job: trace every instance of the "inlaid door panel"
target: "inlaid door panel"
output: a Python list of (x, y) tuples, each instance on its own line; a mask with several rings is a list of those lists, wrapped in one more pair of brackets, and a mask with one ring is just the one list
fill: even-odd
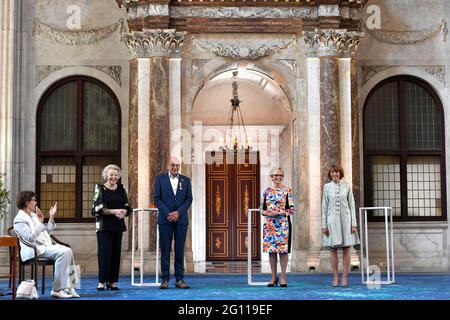
[[(206, 169), (206, 209), (206, 227), (207, 233), (206, 246), (207, 260), (231, 261), (236, 260), (246, 260), (247, 256), (249, 239), (247, 233), (248, 209), (259, 207), (259, 160), (257, 151), (248, 153), (240, 152), (236, 153), (230, 152), (211, 152), (206, 155), (207, 162)], [(252, 231), (252, 257), (255, 261), (260, 259), (260, 219), (259, 214), (253, 214), (251, 227)]]

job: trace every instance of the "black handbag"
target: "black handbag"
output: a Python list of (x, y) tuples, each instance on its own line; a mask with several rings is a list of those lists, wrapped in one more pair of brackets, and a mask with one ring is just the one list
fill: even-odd
[(266, 196), (266, 194), (264, 194), (263, 207), (262, 206), (263, 211), (267, 211)]

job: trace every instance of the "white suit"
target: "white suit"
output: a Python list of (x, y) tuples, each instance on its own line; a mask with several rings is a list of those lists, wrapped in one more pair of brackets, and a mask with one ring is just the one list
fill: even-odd
[[(24, 210), (20, 210), (14, 220), (14, 229), (17, 234), (25, 240), (33, 244), (37, 247), (39, 257), (44, 257), (55, 261), (55, 266), (53, 290), (57, 291), (68, 288), (73, 288), (78, 281), (73, 255), (71, 248), (66, 247), (59, 244), (53, 244), (49, 234), (55, 229), (56, 224), (49, 222), (47, 226), (40, 222), (36, 214), (32, 212), (29, 216)], [(30, 259), (34, 258), (34, 249), (21, 243), (20, 242), (21, 256), (22, 261), (26, 261)]]

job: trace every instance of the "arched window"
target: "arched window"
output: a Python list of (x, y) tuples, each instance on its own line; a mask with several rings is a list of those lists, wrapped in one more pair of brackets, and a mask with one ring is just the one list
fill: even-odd
[(391, 206), (396, 220), (446, 220), (444, 136), (444, 118), (442, 105), (437, 95), (431, 87), (419, 79), (406, 76), (400, 76), (387, 79), (376, 86), (369, 95), (364, 106), (364, 138), (365, 206)]
[(36, 182), (39, 205), (47, 213), (50, 207), (54, 202), (58, 202), (58, 218), (68, 222), (79, 222), (91, 218), (90, 209), (93, 197), (94, 185), (104, 181), (101, 177), (102, 170), (106, 165), (111, 163), (120, 164), (120, 158), (121, 116), (119, 103), (113, 92), (103, 83), (95, 79), (87, 77), (71, 77), (59, 81), (48, 89), (39, 103), (37, 115), (37, 169)]

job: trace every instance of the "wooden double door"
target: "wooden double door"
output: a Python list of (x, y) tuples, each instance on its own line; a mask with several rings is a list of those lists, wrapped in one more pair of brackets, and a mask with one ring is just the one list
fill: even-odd
[(259, 156), (258, 152), (208, 152), (206, 156), (206, 228), (207, 232), (206, 239), (206, 260), (211, 261), (227, 261), (246, 260), (248, 251), (248, 240), (252, 245), (252, 260), (260, 260), (260, 215), (253, 212), (251, 230), (251, 240), (248, 236), (248, 209), (260, 208), (260, 187)]

